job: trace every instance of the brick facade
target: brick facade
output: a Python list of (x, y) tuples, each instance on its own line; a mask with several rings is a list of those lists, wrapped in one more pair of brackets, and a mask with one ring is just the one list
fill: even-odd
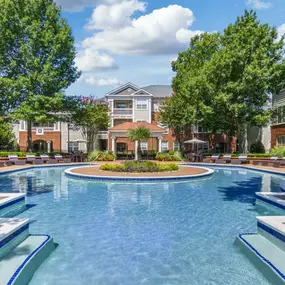
[[(56, 131), (51, 132), (45, 131), (44, 135), (37, 136), (35, 131), (33, 131), (32, 134), (32, 138), (33, 142), (39, 140), (48, 141), (52, 141), (53, 151), (61, 151), (61, 132), (54, 132)], [(27, 141), (27, 131), (20, 131), (19, 134), (19, 144), (21, 151), (25, 151), (27, 147), (26, 143)]]
[(276, 145), (277, 147), (278, 136), (285, 136), (285, 124), (281, 124), (279, 125), (271, 126), (271, 146), (273, 149)]

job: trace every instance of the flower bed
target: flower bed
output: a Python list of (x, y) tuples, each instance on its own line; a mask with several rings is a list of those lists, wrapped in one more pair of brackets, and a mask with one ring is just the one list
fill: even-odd
[(122, 164), (105, 164), (100, 166), (100, 170), (106, 171), (121, 172), (132, 172), (136, 173), (149, 172), (153, 173), (154, 172), (167, 172), (180, 170), (177, 164), (173, 163), (168, 163), (162, 164), (150, 161), (127, 161)]

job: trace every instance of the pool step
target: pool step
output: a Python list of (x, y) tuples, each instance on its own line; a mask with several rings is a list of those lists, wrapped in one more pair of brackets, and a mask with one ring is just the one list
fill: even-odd
[(276, 246), (264, 237), (258, 234), (242, 234), (237, 237), (239, 241), (243, 246), (244, 252), (246, 255), (264, 275), (276, 285), (285, 285), (284, 275), (285, 277), (285, 252)]
[(40, 265), (49, 255), (55, 248), (53, 240), (50, 236), (46, 235), (29, 235), (25, 240), (16, 247), (8, 252), (0, 261), (0, 285), (27, 285), (30, 281), (34, 273)]
[(243, 249), (245, 253), (249, 258), (260, 270), (263, 274), (275, 284), (285, 284), (285, 216), (266, 216), (264, 217), (257, 217), (257, 233), (248, 233), (239, 235), (237, 240), (241, 244)]

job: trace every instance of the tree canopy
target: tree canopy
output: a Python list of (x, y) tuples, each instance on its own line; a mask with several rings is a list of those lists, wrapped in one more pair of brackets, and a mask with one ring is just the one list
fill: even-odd
[(216, 33), (212, 34), (204, 33), (191, 39), (190, 46), (185, 52), (180, 53), (177, 60), (171, 64), (176, 73), (172, 85), (176, 95), (166, 104), (162, 108), (162, 121), (171, 123), (176, 120), (168, 115), (173, 114), (176, 104), (186, 109), (180, 112), (185, 115), (181, 119), (181, 113), (176, 115), (177, 125), (180, 120), (184, 124), (193, 124), (198, 125), (213, 133), (222, 132), (236, 136), (241, 136), (244, 125), (255, 126), (263, 126), (269, 122), (270, 112), (268, 106), (270, 94), (279, 92), (284, 86), (285, 79), (284, 38), (278, 39), (277, 28), (260, 23), (255, 12), (247, 10), (242, 17), (238, 17), (237, 21), (226, 28), (223, 34)]
[(7, 150), (14, 149), (14, 148), (16, 144), (16, 140), (15, 136), (13, 132), (13, 128), (11, 124), (7, 121), (3, 119), (0, 116), (0, 149), (3, 150)]
[(141, 126), (142, 127), (137, 127), (136, 129), (130, 130), (128, 132), (128, 137), (131, 141), (135, 142), (136, 140), (138, 143), (137, 148), (138, 152), (137, 150), (138, 157), (135, 158), (138, 160), (140, 159), (141, 147), (141, 142), (144, 141), (148, 141), (151, 135), (151, 133), (149, 129), (145, 127)]
[(108, 105), (104, 102), (98, 101), (91, 97), (83, 97), (78, 100), (74, 101), (74, 103), (69, 105), (74, 109), (70, 109), (68, 114), (70, 123), (77, 125), (80, 129), (83, 137), (87, 143), (87, 150), (88, 152), (94, 149), (94, 146), (98, 132), (101, 130), (105, 130), (108, 128), (109, 120), (109, 109)]
[(13, 118), (26, 120), (28, 123), (28, 150), (31, 150), (32, 142), (32, 138), (31, 127), (32, 121), (45, 121), (51, 118), (51, 113), (57, 112), (63, 108), (64, 97), (61, 93), (80, 76), (74, 61), (76, 53), (71, 30), (65, 19), (61, 17), (60, 10), (52, 0), (0, 0), (0, 88), (0, 105), (3, 112), (12, 114)]

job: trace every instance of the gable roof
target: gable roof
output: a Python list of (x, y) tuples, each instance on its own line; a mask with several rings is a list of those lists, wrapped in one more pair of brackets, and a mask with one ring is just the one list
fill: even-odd
[(130, 88), (134, 90), (134, 92), (138, 91), (140, 88), (137, 86), (129, 82), (125, 84), (107, 93), (106, 96), (111, 95), (115, 95), (119, 93), (125, 89), (126, 89)]
[(165, 132), (165, 129), (161, 128), (158, 126), (154, 124), (152, 124), (145, 122), (127, 122), (123, 123), (111, 128), (109, 128), (109, 131), (123, 131), (136, 129), (138, 127), (145, 127), (152, 131), (158, 131)]
[(159, 98), (171, 97), (173, 93), (173, 91), (171, 85), (148, 85), (150, 86), (142, 87), (142, 89), (152, 94), (154, 97)]

